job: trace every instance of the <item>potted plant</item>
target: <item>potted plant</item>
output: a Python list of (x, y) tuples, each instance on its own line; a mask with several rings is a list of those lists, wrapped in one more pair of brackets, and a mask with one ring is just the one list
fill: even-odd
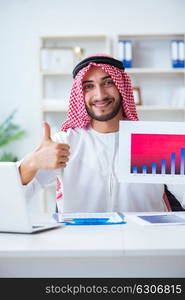
[(15, 124), (13, 121), (14, 116), (16, 112), (16, 110), (15, 110), (0, 124), (0, 161), (12, 161), (14, 162), (18, 160), (18, 159), (13, 153), (4, 151), (1, 148), (5, 147), (6, 146), (12, 142), (20, 139), (26, 133), (25, 130), (21, 129), (19, 125)]

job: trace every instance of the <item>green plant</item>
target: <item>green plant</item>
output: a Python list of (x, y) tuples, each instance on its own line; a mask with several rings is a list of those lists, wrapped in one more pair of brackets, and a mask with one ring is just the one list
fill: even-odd
[[(20, 126), (14, 123), (13, 124), (13, 119), (16, 112), (16, 110), (15, 110), (2, 122), (4, 123), (0, 124), (0, 148), (1, 148), (7, 145), (12, 142), (20, 139), (26, 133), (25, 130), (21, 129), (20, 130)], [(11, 153), (9, 152), (1, 151), (0, 157), (0, 161), (17, 161), (17, 157)]]

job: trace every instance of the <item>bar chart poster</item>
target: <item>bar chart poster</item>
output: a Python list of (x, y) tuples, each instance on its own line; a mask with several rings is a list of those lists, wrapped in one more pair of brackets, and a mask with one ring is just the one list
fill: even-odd
[(181, 184), (185, 184), (185, 122), (172, 122), (140, 121), (120, 121), (119, 138), (119, 159), (118, 176), (120, 182), (143, 183)]
[(160, 174), (167, 175), (165, 174), (176, 175), (185, 175), (185, 135), (153, 134), (131, 134), (131, 173), (140, 174)]

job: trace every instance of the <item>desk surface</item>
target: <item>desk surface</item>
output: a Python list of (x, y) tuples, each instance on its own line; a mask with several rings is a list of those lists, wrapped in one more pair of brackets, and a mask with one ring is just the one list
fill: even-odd
[[(176, 276), (180, 277), (185, 276), (185, 225), (174, 225), (158, 226), (152, 225), (142, 226), (129, 219), (129, 218), (134, 213), (126, 214), (127, 224), (122, 225), (90, 226), (63, 226), (59, 228), (35, 234), (22, 234), (0, 233), (0, 277), (14, 276), (16, 271), (17, 276), (23, 276), (23, 271), (25, 276), (59, 276), (67, 277), (80, 276), (84, 277), (89, 276), (115, 276), (136, 277), (138, 273), (142, 276), (153, 274), (150, 276), (167, 276), (164, 270), (166, 265), (166, 272), (171, 272), (168, 276)], [(92, 266), (90, 266), (88, 271), (78, 272), (74, 272), (74, 267), (75, 263), (96, 264), (97, 268), (92, 272), (90, 271)], [(114, 274), (109, 275), (100, 269), (101, 262), (105, 265), (110, 263), (108, 270)], [(39, 271), (39, 263), (44, 263), (49, 265), (45, 271)], [(38, 266), (30, 274), (28, 270), (31, 263)], [(16, 262), (22, 263), (22, 273), (16, 269)], [(155, 272), (147, 273), (147, 266), (153, 268)], [(146, 268), (145, 274), (138, 268)], [(15, 265), (15, 271), (11, 266), (12, 261)], [(123, 272), (124, 266), (127, 267), (127, 273)], [(69, 273), (70, 265), (73, 270)], [(61, 268), (63, 272), (66, 267), (66, 272), (61, 273)], [(6, 267), (9, 262), (9, 268)], [(61, 263), (61, 266), (55, 267)], [(50, 270), (53, 265), (53, 271)]]

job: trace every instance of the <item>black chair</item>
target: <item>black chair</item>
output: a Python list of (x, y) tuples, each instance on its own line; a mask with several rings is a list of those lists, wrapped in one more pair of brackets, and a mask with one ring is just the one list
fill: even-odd
[(169, 202), (172, 209), (172, 211), (185, 211), (185, 210), (181, 205), (179, 202), (172, 193), (168, 190), (166, 184), (165, 186), (165, 192)]

